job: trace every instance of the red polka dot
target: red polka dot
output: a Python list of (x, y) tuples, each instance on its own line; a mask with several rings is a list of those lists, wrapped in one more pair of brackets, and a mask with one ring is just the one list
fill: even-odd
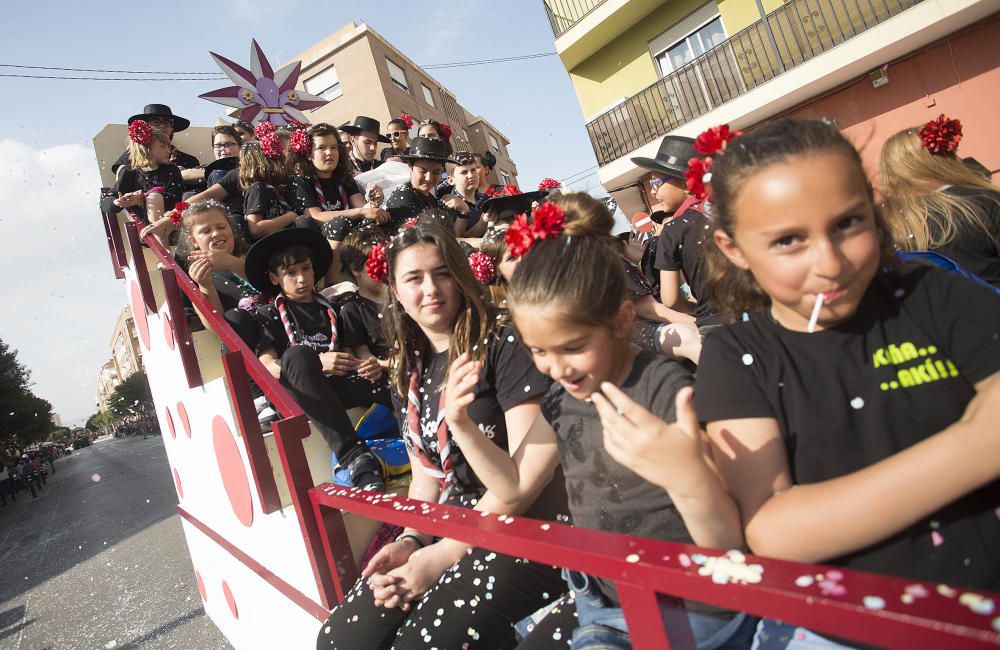
[(181, 499), (184, 495), (183, 492), (183, 487), (176, 467), (173, 471), (173, 476), (178, 494)]
[(191, 438), (192, 434), (190, 420), (186, 408), (183, 403), (179, 401), (177, 404), (176, 408), (181, 425), (187, 437)]
[(150, 349), (150, 336), (146, 314), (145, 304), (142, 298), (140, 287), (137, 282), (133, 281), (131, 285), (130, 296), (132, 313), (139, 337), (145, 349)]
[(236, 442), (230, 429), (221, 416), (216, 416), (212, 422), (213, 443), (217, 462), (226, 493), (233, 511), (238, 520), (245, 526), (250, 527), (253, 522), (253, 509), (248, 478)]
[(227, 582), (223, 580), (222, 585), (223, 592), (228, 606), (234, 618), (239, 619), (239, 614), (235, 600), (231, 590)]
[(207, 594), (203, 580), (201, 574), (196, 569), (195, 572), (196, 582), (200, 596), (203, 602), (207, 602)]
[(167, 428), (172, 438), (176, 440), (176, 432), (174, 423), (169, 407), (166, 407), (164, 411), (164, 418), (166, 422)]
[(168, 313), (164, 312), (161, 317), (163, 325), (164, 337), (167, 345), (170, 350), (174, 350), (175, 346), (175, 339), (171, 320)]

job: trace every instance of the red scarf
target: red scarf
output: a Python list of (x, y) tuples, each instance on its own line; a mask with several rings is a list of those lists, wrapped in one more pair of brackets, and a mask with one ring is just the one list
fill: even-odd
[[(313, 348), (313, 344), (303, 337), (301, 341), (296, 340), (296, 331), (298, 327), (296, 323), (293, 327), (293, 319), (287, 310), (285, 303), (286, 301), (284, 295), (279, 293), (275, 298), (274, 303), (279, 313), (280, 319), (284, 327), (290, 345), (302, 344)], [(327, 351), (333, 352), (336, 348), (337, 339), (336, 326), (336, 316), (331, 306), (319, 293), (314, 291), (314, 300), (322, 306), (326, 308), (330, 322), (331, 329), (330, 336), (330, 342)]]
[(439, 481), (442, 487), (438, 502), (443, 503), (449, 496), (456, 483), (452, 454), (452, 444), (445, 418), (445, 392), (441, 392), (435, 425), (438, 444), (438, 452), (440, 467), (433, 463), (422, 438), (419, 414), (420, 402), (420, 379), (422, 372), (420, 363), (411, 374), (407, 398), (407, 406), (406, 435), (412, 450), (419, 460), (425, 472)]

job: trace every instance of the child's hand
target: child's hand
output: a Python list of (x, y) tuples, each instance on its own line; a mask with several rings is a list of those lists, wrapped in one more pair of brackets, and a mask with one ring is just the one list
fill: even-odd
[(449, 369), (445, 397), (445, 416), (447, 424), (453, 433), (460, 433), (476, 428), (468, 414), (468, 407), (476, 398), (474, 388), (478, 382), (481, 369), (481, 363), (472, 361), (469, 353), (463, 353), (454, 361)]
[(380, 206), (384, 201), (384, 190), (378, 185), (373, 183), (366, 186), (365, 195), (366, 202), (373, 206)]
[(373, 382), (380, 380), (383, 374), (382, 368), (377, 358), (373, 356), (362, 359), (357, 368), (358, 375), (367, 380)]
[(173, 223), (169, 217), (162, 217), (153, 223), (144, 227), (139, 233), (140, 239), (144, 239), (148, 235), (152, 235), (162, 242), (167, 241), (168, 236), (175, 228)]
[(322, 365), (324, 374), (329, 375), (344, 376), (357, 368), (360, 362), (353, 355), (343, 352), (324, 352), (319, 355)]
[(465, 215), (469, 213), (469, 206), (465, 201), (456, 195), (451, 194), (444, 197), (442, 201), (446, 206), (455, 210), (460, 214)]
[(996, 422), (1000, 417), (1000, 376), (993, 376), (978, 385), (975, 397), (969, 402), (961, 420), (982, 426), (982, 431), (997, 432)]
[(118, 197), (114, 202), (116, 206), (122, 208), (135, 206), (143, 204), (145, 200), (144, 194), (140, 189), (126, 194), (123, 194), (119, 192)]
[(361, 208), (361, 212), (362, 218), (374, 221), (379, 224), (383, 224), (389, 221), (390, 215), (384, 210), (378, 207), (368, 205)]
[(216, 269), (229, 269), (233, 268), (239, 264), (239, 259), (228, 253), (221, 251), (204, 251), (199, 249), (191, 251), (188, 256), (189, 262), (202, 259), (210, 261)]
[(206, 289), (213, 286), (212, 284), (211, 275), (213, 271), (213, 265), (211, 261), (207, 259), (198, 259), (189, 264), (188, 273), (191, 279), (202, 288)]
[(408, 612), (413, 602), (420, 600), (427, 591), (436, 584), (446, 570), (454, 564), (454, 559), (443, 553), (440, 545), (433, 544), (426, 548), (418, 550), (409, 557), (406, 563), (388, 573), (388, 578), (393, 578), (394, 596), (380, 602), (376, 593), (376, 604), (389, 608), (397, 607)]
[(676, 398), (676, 422), (669, 425), (632, 400), (619, 389), (605, 381), (601, 387), (603, 393), (593, 393), (592, 399), (598, 411), (604, 431), (604, 446), (612, 458), (649, 481), (666, 489), (679, 485), (687, 478), (694, 466), (702, 464), (702, 444), (697, 417), (692, 404), (693, 390), (687, 386), (678, 392)]

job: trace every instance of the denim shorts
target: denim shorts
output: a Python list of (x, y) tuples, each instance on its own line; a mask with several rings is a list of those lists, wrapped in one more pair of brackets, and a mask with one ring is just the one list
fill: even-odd
[(853, 650), (852, 646), (843, 645), (825, 638), (804, 628), (774, 620), (762, 619), (753, 640), (752, 650)]
[[(563, 569), (563, 577), (575, 595), (579, 626), (573, 633), (571, 650), (619, 650), (632, 649), (623, 609), (610, 607), (596, 584), (588, 575)], [(758, 620), (740, 613), (728, 621), (697, 613), (687, 613), (697, 650), (745, 650), (749, 648)]]

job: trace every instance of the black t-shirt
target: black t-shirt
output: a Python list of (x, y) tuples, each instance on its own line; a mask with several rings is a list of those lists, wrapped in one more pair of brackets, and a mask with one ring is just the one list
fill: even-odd
[(621, 256), (626, 276), (626, 285), (629, 298), (634, 301), (649, 295), (654, 295), (653, 289), (643, 274), (640, 268), (623, 256)]
[[(297, 344), (305, 344), (320, 352), (329, 351), (331, 328), (329, 314), (326, 307), (317, 301), (303, 302), (287, 300), (285, 305), (293, 326)], [(261, 307), (258, 311), (258, 321), (262, 327), (257, 353), (271, 346), (275, 348), (278, 357), (281, 357), (290, 345), (289, 338), (281, 321), (278, 309), (272, 304)]]
[(416, 216), (425, 209), (432, 209), (441, 214), (447, 215), (451, 222), (445, 226), (451, 228), (458, 213), (446, 206), (434, 196), (427, 195), (414, 188), (408, 180), (395, 188), (386, 201), (386, 210), (390, 215), (390, 221), (382, 227), (394, 234), (409, 219)]
[[(291, 177), (289, 188), (289, 200), (294, 210), (300, 214), (305, 214), (307, 209), (319, 207), (322, 211), (337, 211), (350, 209), (349, 197), (356, 194), (364, 196), (355, 180), (350, 179), (344, 187), (332, 178), (327, 179), (321, 178), (313, 180), (297, 174)], [(322, 191), (322, 198), (316, 189), (317, 183)], [(345, 195), (347, 200), (345, 204)]]
[[(488, 349), (478, 383), (475, 388), (476, 398), (468, 408), (469, 416), (495, 445), (509, 451), (505, 415), (505, 411), (529, 399), (545, 395), (551, 380), (537, 370), (526, 349), (517, 338), (511, 326), (502, 326), (489, 338)], [(441, 394), (446, 382), (448, 367), (448, 351), (432, 354), (423, 367), (420, 382), (420, 424), (425, 447), (431, 460), (439, 467), (437, 428)], [(468, 506), (471, 499), (481, 496), (485, 488), (465, 459), (457, 445), (453, 440), (452, 449), (456, 483), (447, 502)], [(407, 425), (407, 399), (393, 390), (393, 404), (402, 431)]]
[[(194, 156), (174, 148), (171, 162), (181, 168), (186, 169), (193, 169), (200, 166), (200, 161)], [(127, 148), (112, 165), (112, 172), (116, 173), (119, 167), (130, 164), (130, 158)]]
[[(553, 383), (542, 401), (541, 412), (556, 434), (572, 519), (575, 526), (674, 542), (693, 543), (684, 521), (666, 492), (615, 461), (604, 448), (603, 429), (594, 404), (573, 398), (559, 383)], [(625, 394), (666, 422), (675, 422), (675, 396), (680, 389), (693, 383), (692, 375), (676, 361), (641, 351), (636, 357), (632, 369), (620, 387)], [(616, 607), (618, 600), (612, 581), (597, 579), (602, 591)]]
[(338, 328), (341, 333), (340, 345), (345, 348), (353, 348), (364, 344), (374, 356), (382, 360), (387, 359), (390, 351), (389, 345), (383, 327), (383, 305), (357, 294), (353, 296), (343, 303), (340, 309), (340, 316), (338, 322)]
[(211, 276), (214, 286), (218, 293), (223, 310), (226, 311), (239, 307), (239, 301), (245, 297), (251, 297), (257, 294), (256, 290), (247, 282), (232, 272), (227, 271), (225, 272), (213, 272)]
[(227, 198), (223, 201), (228, 208), (231, 214), (244, 215), (244, 195), (239, 182), (239, 168), (227, 172), (216, 184), (220, 185), (227, 193)]
[(682, 271), (697, 302), (695, 309), (696, 323), (699, 327), (726, 323), (726, 319), (722, 316), (708, 298), (704, 290), (707, 273), (703, 250), (704, 241), (712, 235), (712, 222), (704, 213), (694, 208), (688, 208), (685, 212), (664, 224), (659, 237), (654, 265), (657, 270)]
[(163, 187), (162, 193), (165, 211), (172, 210), (177, 202), (181, 200), (183, 184), (179, 169), (176, 165), (170, 164), (160, 165), (157, 169), (147, 171), (133, 168), (127, 164), (118, 176), (113, 191), (116, 197), (119, 192), (125, 194), (139, 190), (147, 192), (156, 187)]
[[(937, 268), (919, 267), (904, 274), (880, 272), (852, 318), (838, 326), (812, 334), (787, 330), (775, 322), (767, 311), (752, 314), (749, 320), (719, 328), (706, 338), (700, 360), (695, 402), (699, 417), (705, 421), (751, 418), (777, 419), (787, 450), (790, 471), (795, 484), (818, 483), (854, 472), (889, 457), (937, 433), (960, 419), (975, 393), (974, 384), (1000, 370), (1000, 299), (986, 288)], [(994, 510), (1000, 502), (1000, 482), (994, 482), (876, 545), (828, 562), (852, 568), (1000, 592), (1000, 565), (996, 552), (1000, 531), (1000, 522)], [(915, 473), (914, 480), (935, 480)], [(944, 543), (934, 544), (938, 534)]]
[(383, 149), (380, 153), (380, 160), (384, 162), (391, 157), (397, 157), (403, 155), (408, 155), (411, 149), (408, 147), (401, 153), (398, 152), (391, 146), (383, 148)]
[(373, 170), (381, 165), (383, 161), (382, 159), (373, 159), (371, 162), (356, 158), (352, 152), (349, 157), (353, 170), (354, 175)]
[(456, 214), (456, 218), (467, 219), (466, 227), (470, 230), (478, 224), (482, 216), (482, 204), (488, 197), (484, 194), (476, 191), (476, 201), (470, 202), (452, 188), (450, 191), (444, 193), (441, 198), (451, 195), (457, 196), (466, 203), (469, 209), (468, 213), (464, 215)]
[(951, 186), (942, 191), (964, 199), (982, 216), (993, 236), (993, 240), (979, 229), (961, 222), (953, 239), (935, 251), (948, 257), (966, 269), (996, 287), (1000, 288), (1000, 252), (997, 242), (1000, 237), (1000, 192), (978, 188)]
[(266, 219), (273, 219), (293, 209), (285, 200), (283, 187), (273, 187), (261, 182), (255, 182), (248, 187), (244, 195), (244, 203), (243, 207), (245, 215), (257, 214)]

